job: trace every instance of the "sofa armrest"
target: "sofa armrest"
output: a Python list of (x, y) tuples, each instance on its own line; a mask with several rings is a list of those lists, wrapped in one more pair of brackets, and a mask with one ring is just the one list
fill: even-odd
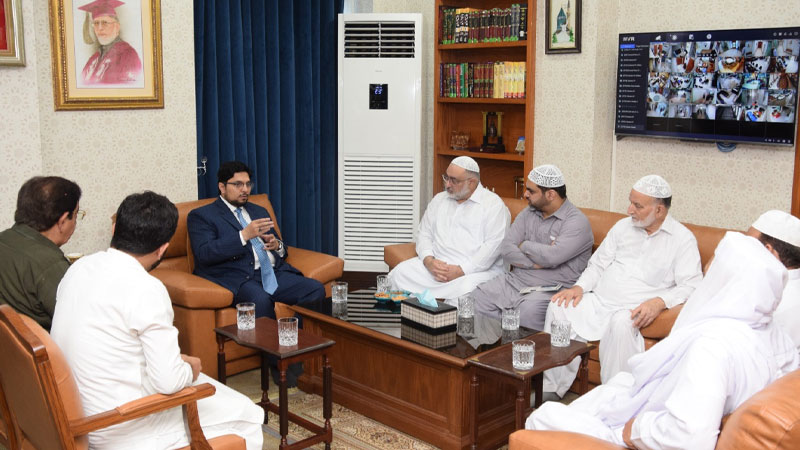
[(416, 245), (413, 241), (409, 243), (397, 244), (384, 246), (384, 260), (389, 267), (390, 270), (402, 262), (417, 256), (416, 249)]
[(323, 253), (313, 251), (294, 247), (287, 247), (288, 256), (287, 262), (302, 272), (305, 277), (312, 278), (324, 284), (342, 277), (343, 272), (344, 261), (340, 258)]
[(231, 306), (233, 299), (232, 292), (213, 282), (189, 273), (177, 270), (157, 268), (150, 272), (155, 277), (162, 281), (169, 293), (172, 303), (190, 309), (217, 309)]
[(646, 327), (641, 329), (642, 336), (646, 338), (657, 339), (662, 339), (668, 336), (684, 304), (680, 304), (661, 312), (651, 324)]
[(509, 450), (567, 450), (582, 449), (605, 450), (624, 450), (625, 448), (603, 440), (590, 436), (577, 433), (557, 431), (547, 431), (519, 430), (509, 435)]

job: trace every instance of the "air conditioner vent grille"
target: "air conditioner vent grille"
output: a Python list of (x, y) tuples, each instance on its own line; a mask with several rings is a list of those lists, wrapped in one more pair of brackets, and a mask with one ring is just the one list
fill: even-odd
[(344, 58), (415, 58), (415, 22), (344, 22)]
[(413, 241), (414, 223), (414, 163), (412, 157), (386, 157), (378, 158), (346, 156), (343, 163), (343, 206), (339, 213), (344, 215), (344, 254), (340, 255), (347, 261), (360, 262), (383, 262), (383, 246)]

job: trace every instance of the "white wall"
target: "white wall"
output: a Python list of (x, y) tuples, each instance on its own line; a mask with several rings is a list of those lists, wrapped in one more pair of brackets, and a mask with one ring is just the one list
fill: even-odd
[(110, 240), (110, 218), (125, 195), (147, 189), (166, 195), (174, 202), (197, 199), (194, 67), (193, 10), (191, 1), (162, 1), (162, 37), (165, 108), (152, 110), (55, 112), (54, 108), (50, 45), (50, 24), (47, 0), (22, 1), (27, 65), (23, 68), (0, 67), (0, 118), (5, 136), (0, 145), (0, 155), (8, 167), (0, 175), (0, 230), (12, 225), (17, 191), (24, 180), (34, 175), (57, 175), (76, 181), (82, 188), (81, 208), (88, 212), (70, 241), (62, 248), (66, 252), (78, 251), (87, 253), (106, 248)]

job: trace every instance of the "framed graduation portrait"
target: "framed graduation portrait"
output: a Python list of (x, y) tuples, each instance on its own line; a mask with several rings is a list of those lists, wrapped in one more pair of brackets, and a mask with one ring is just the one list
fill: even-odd
[(572, 53), (581, 53), (581, 0), (545, 0), (545, 54)]
[(163, 90), (160, 0), (50, 0), (51, 32), (55, 110), (127, 109), (163, 108)]
[(21, 0), (0, 0), (0, 65), (8, 65), (25, 66), (25, 61), (22, 18)]

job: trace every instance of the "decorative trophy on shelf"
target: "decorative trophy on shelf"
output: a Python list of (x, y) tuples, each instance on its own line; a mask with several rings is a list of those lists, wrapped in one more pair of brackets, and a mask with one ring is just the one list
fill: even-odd
[(486, 111), (482, 111), (483, 119), (483, 141), (478, 151), (488, 153), (504, 153), (505, 149), (502, 136), (502, 120), (503, 112)]

